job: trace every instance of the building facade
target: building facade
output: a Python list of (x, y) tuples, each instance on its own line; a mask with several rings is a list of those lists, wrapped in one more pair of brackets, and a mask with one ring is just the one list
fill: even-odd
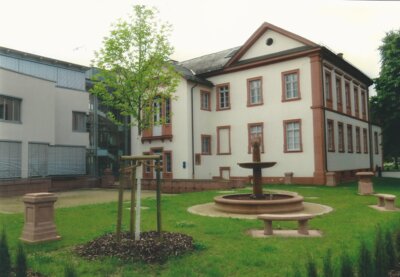
[(34, 177), (84, 175), (86, 174), (86, 150), (89, 144), (89, 135), (86, 124), (89, 107), (89, 95), (85, 90), (85, 71), (89, 68), (6, 48), (0, 47), (0, 180)]
[[(261, 138), (261, 161), (276, 161), (276, 166), (263, 170), (264, 182), (283, 182), (285, 173), (293, 173), (293, 183), (326, 184), (328, 174), (338, 182), (353, 178), (356, 171), (373, 169), (382, 164), (381, 134), (380, 127), (371, 125), (368, 112), (369, 87), (373, 81), (340, 55), (295, 34), (265, 22), (242, 46), (175, 64), (182, 77), (173, 100), (167, 100), (156, 108), (156, 118), (164, 117), (164, 124), (150, 128), (139, 134), (136, 128), (132, 128), (132, 153), (136, 155), (143, 154), (160, 154), (163, 158), (163, 179), (237, 179), (248, 180), (251, 172), (238, 166), (238, 162), (251, 161), (251, 140), (255, 137)], [(154, 168), (146, 165), (141, 173), (144, 180), (155, 178)]]

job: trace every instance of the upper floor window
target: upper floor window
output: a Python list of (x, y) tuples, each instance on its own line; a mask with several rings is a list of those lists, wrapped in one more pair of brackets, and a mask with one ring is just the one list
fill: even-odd
[(361, 94), (361, 105), (362, 119), (366, 120), (366, 95), (365, 91), (362, 91)]
[(335, 151), (334, 133), (334, 121), (328, 119), (327, 122), (327, 130), (328, 136), (327, 134), (328, 144), (328, 151), (333, 152)]
[(351, 115), (351, 104), (350, 87), (350, 83), (346, 81), (345, 84), (345, 89), (346, 105), (346, 112), (347, 114)]
[(211, 155), (211, 136), (209, 135), (201, 135), (201, 154), (206, 155)]
[(332, 86), (331, 77), (331, 73), (327, 71), (325, 71), (324, 80), (324, 88), (326, 99), (326, 103), (327, 107), (332, 108)]
[(217, 85), (216, 89), (217, 93), (217, 110), (221, 110), (230, 109), (230, 99), (229, 84), (220, 84), (222, 85)]
[(259, 105), (263, 104), (262, 89), (262, 77), (255, 77), (257, 78), (252, 78), (247, 80), (247, 105), (250, 106), (255, 105)]
[(261, 152), (264, 152), (263, 137), (263, 123), (250, 123), (252, 124), (248, 124), (248, 153), (251, 153), (252, 149), (252, 141), (255, 139), (259, 139)]
[(354, 87), (354, 99), (355, 115), (357, 117), (359, 117), (359, 97), (358, 88), (356, 87)]
[(165, 123), (167, 124), (171, 123), (171, 103), (170, 98), (166, 98), (164, 102), (165, 108)]
[(210, 97), (210, 93), (209, 91), (205, 91), (201, 90), (200, 93), (200, 105), (201, 110), (205, 110), (210, 111), (211, 109), (211, 105), (210, 101), (211, 101)]
[(299, 70), (292, 70), (294, 71), (283, 72), (282, 75), (283, 96), (283, 101), (295, 100), (300, 99), (299, 75)]
[(0, 95), (0, 120), (19, 122), (21, 121), (21, 102), (22, 100), (17, 98), (5, 96)]
[(297, 120), (288, 120), (284, 121), (284, 133), (285, 137), (284, 146), (284, 152), (301, 152), (302, 150), (301, 133), (301, 120), (299, 119)]
[(342, 82), (340, 77), (336, 77), (336, 92), (337, 106), (337, 110), (340, 112), (342, 112), (342, 87), (341, 89)]
[(82, 112), (73, 112), (73, 122), (72, 127), (73, 131), (81, 132), (85, 132), (87, 131), (86, 126), (86, 120), (87, 118), (86, 113)]

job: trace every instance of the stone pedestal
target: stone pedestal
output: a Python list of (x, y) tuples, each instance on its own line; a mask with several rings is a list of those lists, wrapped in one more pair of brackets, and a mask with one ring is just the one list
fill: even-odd
[(285, 172), (284, 175), (284, 184), (292, 184), (293, 182), (293, 172)]
[(337, 185), (336, 178), (336, 173), (334, 172), (327, 172), (326, 175), (326, 186), (335, 186)]
[(374, 173), (372, 172), (360, 172), (356, 173), (356, 175), (359, 179), (358, 184), (358, 193), (361, 195), (368, 195), (373, 194), (373, 187), (372, 178), (374, 175)]
[(60, 236), (58, 236), (54, 222), (54, 204), (57, 198), (53, 193), (44, 193), (30, 193), (24, 195), (23, 199), (25, 206), (25, 222), (22, 234), (20, 239), (25, 242), (33, 243), (56, 240), (60, 239)]

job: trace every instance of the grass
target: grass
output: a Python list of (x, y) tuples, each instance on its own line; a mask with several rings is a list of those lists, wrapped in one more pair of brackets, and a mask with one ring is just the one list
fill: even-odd
[[(76, 256), (72, 252), (73, 245), (84, 243), (107, 232), (115, 231), (117, 207), (116, 203), (108, 203), (56, 209), (56, 225), (62, 240), (36, 245), (25, 245), (29, 265), (35, 270), (49, 276), (63, 276), (65, 265), (72, 265), (79, 276), (292, 276), (295, 268), (299, 268), (302, 273), (306, 272), (305, 265), (309, 256), (314, 260), (318, 268), (322, 268), (323, 259), (330, 248), (333, 264), (337, 264), (344, 249), (354, 262), (362, 239), (370, 246), (373, 242), (377, 224), (388, 231), (400, 227), (400, 214), (395, 212), (379, 212), (367, 206), (376, 204), (375, 196), (358, 196), (356, 183), (352, 182), (335, 187), (267, 185), (264, 189), (279, 189), (295, 191), (304, 196), (307, 201), (331, 206), (335, 211), (309, 221), (310, 228), (323, 230), (323, 238), (279, 238), (257, 239), (244, 235), (247, 229), (263, 229), (262, 221), (225, 218), (217, 218), (205, 217), (188, 213), (187, 208), (193, 205), (211, 202), (213, 197), (220, 194), (214, 191), (181, 194), (174, 197), (163, 197), (162, 202), (162, 222), (165, 231), (186, 233), (194, 238), (198, 251), (169, 261), (164, 264), (151, 265), (138, 263), (132, 264), (126, 263), (110, 258), (99, 261), (88, 261)], [(4, 226), (7, 232), (11, 254), (15, 252), (24, 222), (23, 214), (0, 214), (0, 229)], [(142, 205), (150, 208), (142, 211), (142, 230), (156, 230), (156, 201), (153, 197), (142, 200)], [(400, 198), (399, 180), (388, 178), (374, 179), (374, 188), (377, 192), (395, 194)], [(295, 229), (297, 224), (293, 222), (280, 222), (273, 225)], [(124, 227), (128, 229), (128, 210), (124, 209)], [(123, 203), (127, 208), (129, 203)]]

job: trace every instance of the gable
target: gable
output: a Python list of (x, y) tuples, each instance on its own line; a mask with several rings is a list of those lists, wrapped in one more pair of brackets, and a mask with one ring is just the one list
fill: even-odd
[[(306, 46), (305, 44), (297, 40), (291, 38), (272, 30), (268, 29), (253, 44), (243, 55), (239, 60), (240, 61), (251, 59), (280, 52), (304, 46)], [(267, 46), (267, 40), (270, 41), (272, 40), (272, 44)]]

